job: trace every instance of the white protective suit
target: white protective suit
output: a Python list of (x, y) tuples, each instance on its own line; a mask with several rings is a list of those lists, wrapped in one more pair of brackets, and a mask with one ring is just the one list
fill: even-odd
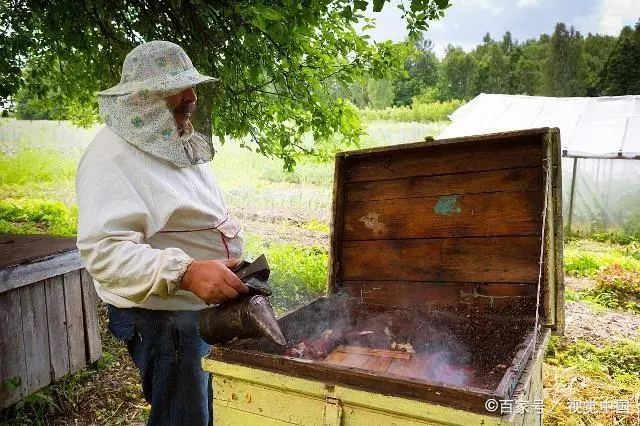
[(76, 183), (79, 220), (77, 242), (82, 262), (93, 277), (98, 296), (107, 303), (123, 308), (137, 307), (158, 310), (197, 310), (208, 306), (192, 293), (179, 288), (181, 278), (193, 259), (199, 260), (237, 258), (242, 256), (242, 240), (239, 223), (227, 210), (220, 190), (207, 163), (213, 156), (213, 149), (209, 141), (189, 128), (180, 136), (166, 98), (196, 84), (213, 79), (197, 73), (183, 50), (175, 44), (159, 41), (145, 44), (133, 50), (125, 59), (121, 84), (99, 94), (100, 112), (107, 126), (100, 131), (85, 151), (77, 170)]

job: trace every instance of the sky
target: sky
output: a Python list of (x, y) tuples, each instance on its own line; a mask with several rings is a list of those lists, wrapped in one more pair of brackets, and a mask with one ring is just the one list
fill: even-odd
[[(494, 39), (501, 39), (506, 30), (511, 31), (513, 38), (521, 41), (531, 38), (536, 38), (542, 33), (552, 33), (557, 22), (563, 22), (584, 34), (591, 33), (618, 35), (623, 26), (635, 24), (640, 17), (640, 0), (451, 0), (452, 6), (445, 11), (445, 16), (441, 20), (432, 22), (425, 36), (433, 41), (436, 54), (441, 58), (448, 43), (459, 46), (468, 51), (481, 42), (488, 31)], [(392, 0), (379, 14), (369, 10), (366, 15), (376, 18), (376, 29), (369, 33), (375, 41), (391, 40), (402, 41), (406, 36), (405, 24), (396, 6), (399, 0)], [(404, 0), (406, 5), (410, 4), (410, 0)]]

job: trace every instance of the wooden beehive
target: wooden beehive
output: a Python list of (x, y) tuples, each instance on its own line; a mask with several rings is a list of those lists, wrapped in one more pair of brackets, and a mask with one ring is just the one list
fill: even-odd
[(67, 374), (77, 371), (101, 357), (101, 344), (96, 302), (97, 298), (90, 275), (83, 269), (76, 247), (74, 238), (64, 238), (41, 235), (0, 235), (0, 409), (8, 407), (19, 400)]
[[(300, 424), (331, 423), (337, 408), (340, 424), (387, 422), (396, 417), (418, 422), (443, 421), (452, 424), (486, 424), (537, 423), (540, 413), (503, 415), (485, 410), (487, 399), (532, 401), (541, 398), (542, 355), (551, 330), (562, 332), (564, 324), (563, 293), (560, 149), (559, 130), (545, 128), (340, 153), (336, 158), (328, 294), (278, 320), (287, 340), (296, 341), (336, 326), (337, 320), (362, 330), (374, 322), (385, 321), (407, 331), (415, 348), (454, 336), (464, 349), (475, 376), (462, 384), (452, 384), (411, 373), (411, 363), (402, 372), (402, 360), (379, 360), (380, 353), (348, 358), (339, 353), (320, 362), (282, 356), (282, 351), (260, 338), (215, 348), (203, 365), (214, 373), (217, 420), (224, 424), (264, 419)], [(273, 402), (284, 393), (294, 402), (283, 408)]]

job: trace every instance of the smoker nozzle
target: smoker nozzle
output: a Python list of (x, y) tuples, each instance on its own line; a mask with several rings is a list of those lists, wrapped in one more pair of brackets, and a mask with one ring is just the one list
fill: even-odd
[(278, 324), (272, 308), (267, 299), (261, 295), (245, 296), (231, 302), (228, 302), (217, 307), (209, 308), (201, 311), (199, 319), (199, 331), (202, 338), (209, 344), (218, 344), (225, 343), (236, 337), (241, 338), (251, 338), (265, 336), (279, 345), (286, 346), (286, 341)]

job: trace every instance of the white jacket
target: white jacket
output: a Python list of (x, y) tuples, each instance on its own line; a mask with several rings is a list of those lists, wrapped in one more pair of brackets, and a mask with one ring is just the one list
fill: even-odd
[(196, 310), (206, 308), (206, 304), (190, 292), (179, 289), (180, 280), (192, 260), (241, 258), (243, 246), (239, 222), (227, 211), (220, 190), (207, 164), (179, 167), (136, 148), (105, 127), (96, 136), (84, 153), (77, 170), (76, 183), (78, 210), (78, 247), (82, 261), (93, 278), (99, 297), (107, 303), (123, 308), (136, 307), (159, 310)]

